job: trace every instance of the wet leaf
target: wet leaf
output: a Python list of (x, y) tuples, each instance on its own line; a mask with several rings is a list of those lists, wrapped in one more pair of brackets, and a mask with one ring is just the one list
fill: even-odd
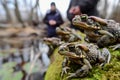
[[(29, 73), (31, 67), (31, 63), (26, 63), (23, 67), (24, 70), (28, 73)], [(34, 67), (33, 67), (31, 72), (33, 73), (34, 72), (38, 72), (40, 69), (39, 65), (41, 64), (35, 64)]]

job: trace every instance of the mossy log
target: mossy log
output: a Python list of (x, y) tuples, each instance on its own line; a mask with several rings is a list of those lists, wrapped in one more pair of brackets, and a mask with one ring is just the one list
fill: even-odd
[[(117, 51), (110, 50), (110, 51), (112, 55), (112, 56), (111, 60), (109, 64), (107, 64), (102, 68), (98, 66), (94, 66), (93, 68), (89, 73), (87, 77), (83, 78), (71, 79), (74, 80), (120, 80), (120, 50), (115, 50)], [(68, 75), (65, 75), (62, 79), (60, 76), (61, 71), (62, 67), (62, 64), (61, 66), (64, 57), (59, 54), (58, 55), (58, 51), (57, 53), (58, 49), (56, 49), (53, 55), (54, 59), (54, 61), (49, 67), (45, 77), (45, 80), (66, 80), (66, 76)]]
[[(111, 60), (109, 64), (107, 64), (102, 68), (99, 66), (93, 66), (92, 71), (91, 69), (87, 76), (83, 78), (79, 78), (73, 79), (71, 80), (120, 80), (120, 49), (115, 51), (114, 51), (111, 49), (109, 49), (111, 53)], [(60, 75), (62, 67), (62, 64), (64, 56), (62, 56), (59, 54), (58, 53), (58, 49), (56, 49), (53, 54), (54, 60), (53, 62), (49, 67), (47, 71), (45, 76), (45, 80), (66, 80), (66, 76), (68, 76), (67, 74), (63, 76), (65, 77), (61, 78)], [(69, 68), (71, 68), (69, 72), (72, 72), (73, 70), (72, 68), (76, 67), (74, 66), (69, 65), (72, 66)]]

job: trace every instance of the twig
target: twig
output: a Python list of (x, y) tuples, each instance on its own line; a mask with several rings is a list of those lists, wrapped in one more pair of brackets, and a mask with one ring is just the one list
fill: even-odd
[(28, 73), (28, 75), (27, 75), (25, 80), (28, 80), (29, 79), (29, 75), (30, 75), (34, 67), (35, 63), (40, 56), (40, 52), (37, 54), (36, 55), (34, 59), (33, 60), (34, 55), (33, 55), (32, 54), (34, 54), (33, 52), (33, 46), (32, 48), (31, 51), (32, 49), (31, 54), (33, 56), (30, 58), (32, 58), (30, 69)]

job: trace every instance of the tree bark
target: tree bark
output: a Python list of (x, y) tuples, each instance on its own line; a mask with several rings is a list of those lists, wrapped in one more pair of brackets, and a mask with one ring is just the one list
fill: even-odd
[(6, 14), (7, 22), (11, 22), (12, 21), (12, 17), (11, 17), (9, 9), (7, 5), (7, 0), (1, 0), (1, 3), (3, 7), (5, 10)]
[(105, 3), (104, 6), (103, 12), (104, 18), (106, 18), (108, 6), (108, 1), (106, 0), (103, 2)]
[(22, 25), (24, 27), (25, 27), (24, 23), (22, 19), (22, 17), (20, 13), (18, 4), (17, 0), (14, 0), (15, 2), (14, 6), (15, 4), (15, 14), (18, 20)]
[(32, 23), (33, 15), (34, 11), (37, 7), (39, 4), (39, 0), (36, 0), (36, 2), (34, 8), (33, 6), (30, 13), (29, 22)]

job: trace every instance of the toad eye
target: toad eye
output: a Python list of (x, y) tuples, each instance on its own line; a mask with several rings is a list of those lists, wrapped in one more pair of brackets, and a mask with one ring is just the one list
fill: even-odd
[(65, 51), (65, 49), (63, 48), (61, 49), (59, 50), (61, 51)]
[(94, 20), (93, 20), (89, 18), (88, 21), (87, 19), (88, 24), (94, 24)]
[(68, 51), (68, 48), (64, 47), (60, 47), (59, 50), (62, 51)]
[(75, 22), (81, 21), (81, 19), (77, 17), (75, 19), (74, 17), (72, 21)]
[(61, 30), (64, 30), (62, 27)]
[(78, 46), (74, 47), (78, 50), (80, 49)]
[(86, 21), (87, 17), (88, 16), (81, 16), (81, 19), (85, 19)]

